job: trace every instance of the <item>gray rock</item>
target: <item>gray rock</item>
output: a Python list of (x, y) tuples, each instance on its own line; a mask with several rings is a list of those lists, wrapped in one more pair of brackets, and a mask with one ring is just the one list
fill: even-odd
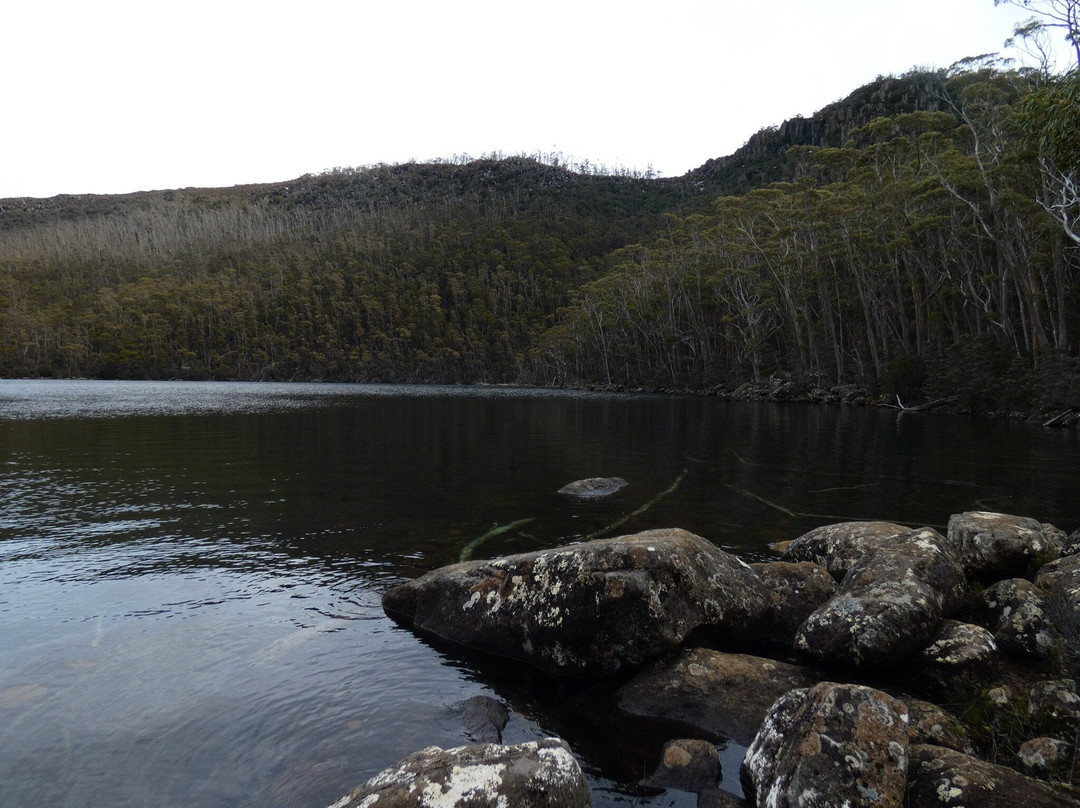
[(1062, 556), (1068, 556), (1080, 553), (1080, 528), (1069, 534), (1065, 541), (1061, 551)]
[(1042, 734), (1068, 738), (1076, 737), (1080, 727), (1080, 695), (1075, 681), (1071, 679), (1041, 681), (1031, 687), (1028, 699), (1028, 714), (1031, 724), (1035, 731)]
[(505, 704), (488, 696), (476, 695), (454, 705), (455, 712), (462, 718), (468, 738), (478, 743), (502, 743), (502, 731), (508, 722), (509, 711)]
[(907, 706), (901, 701), (870, 687), (823, 682), (811, 688), (791, 690), (779, 699), (768, 714), (745, 757), (740, 774), (748, 802), (761, 808), (824, 808), (828, 806), (875, 806), (879, 808), (900, 808), (904, 802), (905, 774), (907, 765), (908, 727)]
[(1036, 585), (1046, 593), (1045, 604), (1046, 614), (1058, 633), (1062, 636), (1076, 666), (1080, 669), (1080, 553), (1053, 561), (1042, 567), (1035, 580)]
[(931, 528), (912, 530), (871, 551), (849, 569), (835, 596), (806, 620), (797, 633), (794, 648), (823, 664), (865, 667), (884, 667), (927, 645), (940, 619), (954, 611), (962, 602), (966, 589), (964, 574), (945, 540)]
[(836, 593), (836, 583), (824, 568), (812, 562), (789, 562), (779, 561), (754, 563), (750, 565), (764, 583), (770, 598), (770, 605), (763, 622), (763, 636), (771, 642), (791, 646), (799, 628), (806, 618), (831, 598)]
[(849, 569), (869, 552), (894, 541), (900, 536), (909, 532), (910, 528), (891, 523), (878, 521), (855, 521), (827, 525), (816, 528), (788, 543), (783, 552), (782, 560), (794, 562), (809, 561), (824, 567), (836, 581), (841, 581)]
[(983, 580), (998, 580), (1027, 571), (1059, 556), (1065, 541), (1064, 533), (1052, 525), (1041, 523), (1035, 519), (991, 512), (977, 511), (953, 515), (948, 522), (947, 538), (954, 545), (969, 576)]
[(699, 792), (697, 801), (696, 808), (746, 808), (747, 803), (741, 798), (720, 789), (707, 789)]
[(431, 746), (407, 757), (396, 766), (386, 769), (333, 804), (330, 808), (507, 808), (513, 806), (536, 808), (586, 808), (592, 805), (591, 796), (582, 771), (565, 743), (556, 738), (512, 746), (483, 744), (444, 750)]
[(1080, 803), (1045, 784), (1005, 767), (989, 763), (950, 749), (927, 745), (919, 745), (911, 748), (907, 779), (908, 808), (940, 808), (947, 806), (962, 808), (1077, 808)]
[(911, 745), (922, 744), (931, 744), (948, 748), (968, 754), (975, 754), (967, 729), (958, 718), (941, 707), (932, 703), (918, 699), (909, 698), (905, 700), (909, 710), (909, 741)]
[(819, 679), (807, 668), (750, 655), (726, 653), (704, 648), (686, 648), (641, 670), (618, 691), (618, 702), (621, 709), (632, 715), (676, 721), (702, 730), (716, 737), (731, 739), (741, 744), (749, 744), (775, 700), (790, 689), (814, 685)]
[(1058, 659), (1062, 654), (1061, 641), (1046, 611), (1045, 600), (1042, 590), (1026, 579), (1015, 578), (1000, 581), (985, 589), (981, 596), (987, 615), (987, 623), (993, 632), (995, 640), (1002, 651), (1014, 657), (1046, 661)]
[(674, 789), (696, 793), (709, 788), (715, 788), (721, 780), (721, 769), (716, 746), (704, 740), (684, 739), (676, 739), (666, 743), (663, 748), (659, 768), (642, 784), (654, 788)]
[(950, 701), (962, 701), (972, 696), (993, 671), (997, 661), (997, 646), (992, 634), (984, 627), (947, 619), (940, 622), (929, 644), (912, 659), (916, 677), (932, 690), (937, 697)]
[(595, 499), (605, 497), (617, 492), (628, 484), (624, 479), (617, 477), (604, 477), (602, 478), (589, 478), (575, 481), (564, 486), (557, 491), (558, 494), (583, 499)]
[(1059, 778), (1067, 778), (1074, 763), (1071, 745), (1061, 739), (1041, 737), (1024, 742), (1016, 754), (1022, 771), (1030, 776), (1042, 779)]
[(736, 636), (756, 627), (769, 602), (761, 581), (745, 563), (700, 537), (681, 529), (658, 530), (492, 560), (461, 563), (445, 567), (387, 591), (382, 604), (389, 616), (421, 633), (526, 663), (549, 673), (575, 675), (607, 675), (636, 667), (675, 648), (699, 626)]

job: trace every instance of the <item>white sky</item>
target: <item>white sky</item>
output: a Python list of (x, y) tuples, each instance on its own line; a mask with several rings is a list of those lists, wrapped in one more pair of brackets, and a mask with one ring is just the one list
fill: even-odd
[(0, 197), (98, 193), (279, 181), (328, 168), (467, 154), (561, 152), (570, 158), (678, 175), (738, 148), (758, 129), (819, 109), (882, 74), (901, 73), (915, 66), (944, 67), (965, 56), (998, 51), (1024, 12), (985, 0), (618, 0), (545, 0), (541, 4), (507, 0), (95, 0), (8, 0), (0, 10), (0, 45), (6, 73), (0, 96)]

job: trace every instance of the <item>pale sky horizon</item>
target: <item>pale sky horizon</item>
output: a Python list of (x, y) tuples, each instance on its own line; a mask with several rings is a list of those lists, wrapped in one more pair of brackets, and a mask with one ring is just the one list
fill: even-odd
[(113, 193), (282, 181), (332, 168), (493, 153), (561, 153), (571, 159), (677, 176), (740, 147), (755, 131), (799, 115), (809, 115), (877, 77), (920, 67), (943, 68), (965, 57), (1000, 51), (1024, 11), (982, 0), (785, 0), (756, 4), (709, 0), (670, 0), (666, 3), (550, 0), (542, 5), (475, 0), (399, 0), (377, 3), (349, 0), (190, 0), (186, 2), (39, 0), (5, 7), (0, 39), (9, 73), (2, 104), (5, 119), (0, 130), (0, 198)]

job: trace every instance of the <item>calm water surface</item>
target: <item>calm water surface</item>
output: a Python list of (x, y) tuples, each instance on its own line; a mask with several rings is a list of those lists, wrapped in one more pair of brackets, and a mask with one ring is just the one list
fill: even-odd
[[(675, 490), (616, 532), (680, 525), (750, 559), (769, 557), (768, 544), (834, 520), (877, 518), (943, 527), (950, 513), (978, 508), (1032, 515), (1071, 531), (1079, 526), (1080, 456), (1076, 433), (1013, 423), (843, 407), (728, 403), (691, 397), (617, 396), (493, 388), (0, 381), (0, 775), (4, 806), (322, 807), (400, 757), (428, 745), (452, 746), (470, 741), (453, 705), (478, 693), (505, 700), (514, 710), (503, 740), (514, 743), (556, 733), (569, 741), (588, 772), (597, 805), (694, 805), (688, 795), (643, 793), (633, 786), (657, 765), (660, 745), (676, 731), (621, 718), (610, 708), (610, 688), (547, 680), (432, 647), (384, 618), (380, 593), (394, 583), (456, 560), (464, 546), (496, 525), (533, 520), (480, 546), (477, 558), (556, 546), (603, 532), (679, 480)], [(610, 501), (586, 504), (563, 501), (552, 492), (571, 479), (619, 475), (631, 483)], [(722, 749), (726, 787), (735, 791), (741, 748), (730, 743)]]

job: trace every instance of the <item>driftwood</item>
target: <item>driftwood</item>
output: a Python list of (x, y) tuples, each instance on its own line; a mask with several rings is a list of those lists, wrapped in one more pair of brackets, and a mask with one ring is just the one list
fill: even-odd
[(895, 395), (896, 403), (895, 405), (882, 402), (886, 406), (908, 412), (923, 411), (939, 405), (953, 401), (959, 396), (951, 396), (935, 400), (924, 404), (913, 406), (905, 406), (898, 395)]
[(1060, 424), (1074, 414), (1074, 410), (1068, 409), (1051, 418), (1042, 424), (1044, 427), (1055, 426)]

